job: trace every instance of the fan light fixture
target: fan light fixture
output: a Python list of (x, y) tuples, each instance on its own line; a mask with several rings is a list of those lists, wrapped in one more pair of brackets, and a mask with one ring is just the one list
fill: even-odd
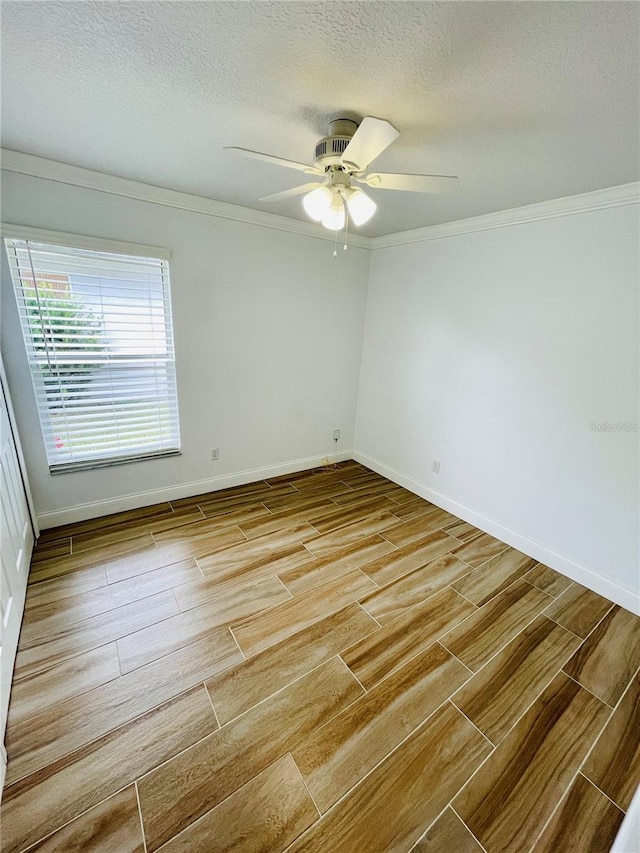
[(345, 118), (336, 118), (329, 123), (329, 134), (316, 142), (314, 153), (314, 161), (312, 165), (234, 146), (229, 147), (243, 156), (295, 170), (311, 176), (313, 180), (298, 186), (262, 197), (261, 202), (280, 202), (302, 194), (304, 209), (311, 219), (336, 232), (344, 227), (348, 217), (356, 227), (365, 224), (376, 212), (376, 204), (361, 188), (352, 185), (352, 181), (379, 190), (407, 191), (417, 193), (446, 193), (457, 190), (459, 183), (457, 176), (370, 172), (371, 163), (385, 151), (399, 136), (398, 130), (386, 120), (367, 115), (360, 122)]
[(341, 230), (345, 224), (346, 215), (344, 201), (352, 222), (357, 226), (364, 224), (372, 217), (377, 208), (375, 202), (359, 188), (343, 187), (335, 187), (323, 185), (314, 189), (302, 198), (303, 206), (307, 214), (315, 221), (321, 222), (329, 230)]
[(318, 222), (322, 221), (331, 206), (333, 199), (333, 195), (330, 189), (326, 186), (320, 186), (303, 196), (303, 205), (306, 212), (313, 220)]
[(327, 210), (322, 220), (323, 226), (330, 230), (339, 231), (344, 227), (346, 219), (345, 209), (343, 199), (339, 193), (335, 192), (330, 206)]
[(367, 222), (375, 213), (377, 206), (373, 200), (362, 190), (358, 188), (349, 188), (344, 191), (344, 194), (351, 219), (357, 227)]

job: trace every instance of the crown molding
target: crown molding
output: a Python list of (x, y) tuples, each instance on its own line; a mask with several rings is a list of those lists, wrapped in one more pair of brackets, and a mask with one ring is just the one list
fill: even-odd
[[(160, 187), (35, 156), (3, 148), (0, 152), (0, 165), (3, 171), (12, 172), (115, 195), (214, 217), (268, 228), (333, 242), (336, 235), (314, 224), (207, 198)], [(349, 245), (369, 249), (370, 239), (361, 235), (349, 234)]]
[[(297, 234), (333, 242), (336, 236), (314, 224), (203, 197), (151, 185), (3, 148), (0, 152), (0, 165), (3, 170), (187, 211)], [(368, 249), (377, 249), (410, 244), (592, 211), (637, 203), (640, 199), (640, 183), (636, 182), (617, 186), (450, 222), (372, 238), (350, 233), (349, 241), (352, 246)]]
[(582, 194), (554, 199), (534, 204), (433, 226), (429, 226), (370, 239), (370, 248), (377, 249), (409, 244), (516, 225), (637, 203), (640, 199), (640, 183), (634, 182), (618, 186), (588, 192)]

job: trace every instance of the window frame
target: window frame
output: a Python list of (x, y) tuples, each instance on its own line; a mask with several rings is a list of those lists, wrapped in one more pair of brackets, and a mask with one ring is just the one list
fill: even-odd
[[(166, 279), (163, 271), (162, 280), (165, 326), (170, 331), (172, 354), (173, 385), (175, 412), (175, 431), (176, 447), (139, 452), (132, 448), (127, 452), (123, 448), (117, 449), (118, 456), (81, 458), (66, 462), (51, 462), (49, 453), (44, 418), (50, 417), (50, 409), (38, 403), (37, 381), (32, 369), (33, 359), (29, 351), (33, 341), (27, 338), (27, 331), (20, 316), (20, 332), (25, 350), (38, 419), (50, 474), (54, 475), (102, 468), (142, 461), (181, 455), (181, 433), (176, 368), (176, 354), (169, 264), (171, 257), (170, 250), (159, 247), (41, 229), (4, 223), (0, 226), (0, 235), (3, 241), (24, 241), (49, 245), (53, 247), (92, 251), (158, 261), (166, 264)], [(15, 298), (17, 299), (16, 289), (23, 287), (22, 280), (14, 281), (14, 263), (10, 257), (11, 246), (4, 243)]]

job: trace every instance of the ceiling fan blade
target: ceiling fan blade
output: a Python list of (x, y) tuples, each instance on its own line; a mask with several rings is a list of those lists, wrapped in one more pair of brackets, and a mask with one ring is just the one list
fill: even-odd
[(454, 176), (441, 176), (383, 173), (372, 173), (361, 178), (355, 177), (356, 180), (373, 188), (427, 193), (442, 194), (456, 191), (459, 187), (459, 179)]
[(324, 184), (321, 182), (311, 182), (306, 184), (260, 198), (259, 200), (265, 202), (274, 202), (283, 200), (305, 193)]
[(239, 153), (243, 156), (259, 160), (311, 174), (324, 174), (321, 170), (316, 167), (267, 154), (233, 146), (225, 146), (224, 149), (234, 151)]
[(354, 135), (343, 153), (341, 160), (341, 164), (352, 166), (358, 171), (362, 171), (389, 146), (396, 140), (400, 133), (388, 121), (372, 117), (365, 117), (360, 124)]

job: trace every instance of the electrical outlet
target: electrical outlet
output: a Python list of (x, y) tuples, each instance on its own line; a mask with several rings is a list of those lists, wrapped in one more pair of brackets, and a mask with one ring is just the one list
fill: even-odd
[(436, 473), (439, 473), (440, 469), (440, 460), (433, 459), (432, 462), (432, 471)]
[(210, 453), (210, 457), (211, 461), (217, 461), (219, 458), (219, 449), (220, 448), (216, 447), (211, 449)]
[(336, 441), (340, 439), (341, 434), (341, 430), (339, 429), (334, 429), (333, 432), (333, 440)]

